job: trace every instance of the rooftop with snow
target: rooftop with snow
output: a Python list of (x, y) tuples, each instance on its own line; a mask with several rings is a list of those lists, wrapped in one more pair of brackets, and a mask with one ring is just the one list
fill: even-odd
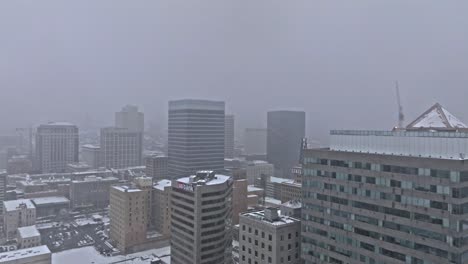
[(40, 234), (36, 226), (27, 226), (25, 227), (19, 227), (18, 229), (18, 233), (20, 237), (24, 239), (25, 238), (31, 238), (40, 236)]
[(25, 207), (29, 209), (34, 209), (35, 207), (33, 203), (28, 199), (18, 199), (20, 200), (16, 200), (4, 201), (4, 207), (6, 212), (15, 211), (24, 206)]
[(213, 185), (222, 184), (228, 181), (231, 177), (226, 175), (218, 174), (212, 171), (199, 171), (194, 175), (177, 179), (177, 182), (185, 184), (200, 185)]
[(468, 156), (468, 127), (456, 117), (447, 110), (437, 103), (426, 111), (412, 122), (405, 128), (396, 128), (390, 131), (356, 130), (332, 130), (330, 133), (330, 150), (339, 151), (377, 154), (392, 155), (409, 156), (431, 158), (465, 160)]
[(43, 245), (44, 246), (41, 246), (13, 251), (6, 252), (0, 253), (0, 263), (6, 262), (10, 262), (26, 258), (48, 254), (52, 254), (51, 253), (47, 246)]

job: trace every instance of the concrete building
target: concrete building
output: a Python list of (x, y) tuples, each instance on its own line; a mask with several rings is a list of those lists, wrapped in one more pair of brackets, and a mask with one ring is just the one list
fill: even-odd
[(106, 208), (109, 204), (109, 200), (110, 186), (114, 184), (118, 183), (118, 179), (114, 177), (103, 178), (94, 176), (89, 176), (81, 180), (75, 180), (71, 182), (70, 187), (70, 196), (71, 206), (73, 209), (86, 207), (93, 208)]
[(274, 176), (274, 165), (269, 163), (265, 161), (261, 161), (257, 160), (258, 161), (252, 161), (247, 164), (246, 171), (248, 183), (249, 185), (253, 185), (254, 184), (256, 179), (260, 178), (262, 175), (267, 176)]
[(11, 251), (0, 253), (0, 263), (3, 264), (52, 264), (52, 255), (48, 247), (44, 245), (45, 246), (41, 246), (13, 251)]
[(73, 162), (75, 163), (71, 163), (67, 164), (66, 168), (66, 172), (71, 172), (69, 173), (78, 172), (83, 172), (88, 171), (92, 169), (87, 163), (83, 162)]
[(24, 226), (26, 227), (22, 227), (18, 228), (17, 233), (18, 233), (17, 238), (18, 249), (24, 249), (28, 248), (37, 247), (41, 245), (41, 236), (36, 226)]
[(301, 230), (301, 223), (298, 219), (287, 216), (278, 215), (278, 208), (265, 208), (265, 210), (245, 213), (240, 215), (239, 254), (239, 264), (271, 263), (275, 264), (286, 263), (297, 264), (301, 263), (301, 238), (300, 234)]
[(153, 185), (152, 198), (152, 224), (156, 231), (168, 237), (170, 236), (170, 223), (171, 209), (170, 204), (171, 186), (172, 184), (170, 180), (163, 179), (157, 182)]
[(151, 178), (141, 178), (135, 179), (136, 183), (132, 185), (112, 186), (110, 193), (110, 207), (109, 211), (110, 217), (110, 238), (114, 246), (124, 253), (131, 252), (133, 247), (137, 246), (146, 242), (148, 227), (150, 223), (150, 209), (152, 182)]
[(467, 126), (439, 105), (435, 105), (412, 123), (406, 129), (400, 128), (390, 131), (331, 131), (330, 149), (305, 149), (303, 167), (303, 257), (307, 263), (450, 263), (459, 264), (467, 262), (468, 250), (466, 240), (468, 210), (466, 200), (468, 196), (468, 131)]
[(274, 111), (268, 112), (267, 125), (267, 161), (275, 166), (275, 172), (278, 177), (290, 177), (291, 169), (299, 163), (301, 144), (302, 139), (305, 137), (305, 112), (299, 111)]
[(144, 132), (144, 115), (143, 113), (138, 111), (138, 107), (137, 106), (129, 105), (125, 105), (120, 112), (116, 112), (115, 115), (115, 127), (122, 128), (126, 128), (131, 131), (136, 132)]
[(168, 134), (168, 156), (169, 160), (168, 168), (170, 178), (186, 177), (194, 173), (199, 170), (222, 170), (224, 166), (225, 114), (225, 102), (202, 100), (188, 100), (169, 101)]
[(164, 156), (156, 155), (152, 156), (149, 156), (145, 158), (146, 170), (146, 176), (153, 178), (154, 181), (156, 181), (169, 178), (168, 171), (168, 157)]
[(102, 156), (102, 164), (107, 168), (117, 169), (131, 167), (140, 166), (142, 162), (143, 143), (143, 136), (142, 132), (133, 131), (126, 128), (121, 128), (109, 127), (101, 129), (100, 145)]
[(282, 215), (287, 216), (293, 217), (299, 219), (301, 219), (302, 215), (302, 205), (301, 201), (297, 200), (292, 200), (282, 204), (280, 207), (280, 211)]
[(36, 138), (36, 153), (37, 169), (43, 173), (54, 172), (65, 172), (67, 164), (75, 162), (78, 162), (79, 156), (79, 144), (78, 127), (72, 124), (63, 122), (55, 122), (44, 125), (40, 125), (37, 129)]
[(266, 148), (267, 140), (267, 131), (269, 131), (265, 128), (246, 128), (244, 134), (244, 154), (247, 155), (266, 155), (267, 151), (267, 146)]
[(55, 196), (51, 197), (46, 197), (36, 198), (30, 199), (34, 205), (36, 209), (36, 217), (57, 216), (66, 216), (70, 209), (70, 201), (66, 197), (60, 196)]
[(86, 144), (81, 147), (82, 152), (81, 150), (82, 161), (89, 165), (91, 168), (96, 169), (102, 166), (101, 157), (101, 148), (98, 146), (92, 145), (90, 144)]
[(246, 212), (248, 208), (248, 184), (246, 179), (238, 179), (233, 181), (233, 193), (232, 220), (232, 224), (235, 225), (239, 224), (239, 217), (240, 213)]
[(225, 153), (224, 157), (227, 158), (232, 158), (234, 157), (235, 133), (235, 119), (234, 115), (226, 115), (225, 118)]
[(32, 166), (33, 166), (32, 162), (28, 156), (24, 155), (16, 155), (14, 156), (8, 160), (7, 165), (7, 172), (9, 175), (14, 174), (29, 173), (33, 170)]
[(200, 264), (217, 263), (221, 264), (226, 263), (231, 263), (232, 257), (232, 229), (231, 219), (232, 215), (232, 179), (228, 176), (217, 174), (211, 171), (200, 171), (194, 175), (174, 180), (172, 184), (171, 207), (171, 263), (175, 264), (196, 263)]
[(7, 188), (6, 189), (7, 183), (7, 175), (6, 171), (0, 171), (0, 214), (0, 222), (2, 230), (0, 232), (0, 236), (3, 232), (3, 225), (4, 213), (3, 202), (5, 201)]
[(26, 199), (20, 199), (22, 200), (3, 201), (4, 215), (4, 229), (6, 236), (8, 240), (15, 239), (17, 235), (17, 231), (18, 227), (21, 227), (35, 225), (36, 221), (36, 209), (30, 200)]
[(298, 183), (295, 182), (291, 183), (289, 182), (279, 183), (280, 192), (280, 196), (279, 198), (283, 204), (284, 203), (293, 200), (297, 200), (301, 201), (302, 197), (302, 185)]

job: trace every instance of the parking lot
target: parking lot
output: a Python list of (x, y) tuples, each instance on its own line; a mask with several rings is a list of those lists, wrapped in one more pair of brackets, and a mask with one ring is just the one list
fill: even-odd
[(52, 252), (58, 252), (70, 249), (89, 246), (94, 246), (98, 252), (104, 255), (108, 255), (109, 256), (116, 252), (108, 241), (108, 229), (103, 222), (88, 221), (77, 224), (77, 221), (72, 221), (68, 223), (60, 223), (50, 228), (40, 230), (42, 241), (43, 244), (47, 245)]

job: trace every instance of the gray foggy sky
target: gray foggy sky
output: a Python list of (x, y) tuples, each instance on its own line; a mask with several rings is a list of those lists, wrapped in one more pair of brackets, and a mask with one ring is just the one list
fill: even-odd
[(86, 114), (105, 125), (112, 124), (113, 113), (127, 103), (140, 105), (149, 120), (166, 123), (167, 100), (193, 97), (226, 100), (228, 111), (236, 114), (239, 127), (265, 125), (266, 110), (287, 108), (303, 109), (307, 112), (308, 136), (325, 139), (329, 129), (389, 129), (396, 124), (397, 112), (394, 81), (398, 79), (408, 122), (437, 101), (468, 123), (468, 15), (468, 1), (412, 0), (357, 0), (353, 1), (315, 0), (229, 0), (184, 1), (180, 0), (99, 1), (91, 0), (69, 1), (36, 1), (6, 0), (0, 2), (0, 132), (14, 127), (54, 120), (69, 120), (80, 123)]

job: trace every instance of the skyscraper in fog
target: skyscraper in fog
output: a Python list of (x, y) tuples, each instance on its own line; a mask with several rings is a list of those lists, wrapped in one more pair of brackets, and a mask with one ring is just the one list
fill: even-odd
[(44, 173), (55, 172), (65, 172), (68, 163), (78, 162), (79, 156), (79, 142), (78, 127), (72, 124), (63, 122), (56, 122), (47, 124), (38, 127), (36, 137), (36, 165), (38, 170)]
[(144, 115), (143, 113), (138, 111), (138, 106), (128, 105), (124, 107), (123, 107), (121, 111), (115, 113), (115, 127), (122, 128), (126, 128), (132, 131), (144, 132)]
[(217, 174), (211, 171), (201, 171), (192, 176), (180, 178), (172, 182), (171, 205), (171, 263), (175, 264), (196, 263), (209, 263), (224, 264), (231, 263), (232, 257), (232, 225), (231, 221), (232, 207), (232, 178), (228, 176)]
[(301, 141), (305, 136), (305, 112), (299, 111), (273, 111), (268, 112), (267, 121), (267, 158), (268, 162), (274, 164), (277, 175), (284, 176), (289, 176), (292, 168), (299, 163)]
[(226, 115), (225, 118), (225, 158), (233, 158), (234, 156), (234, 152), (235, 132), (235, 119), (234, 115)]
[(126, 128), (120, 128), (110, 127), (101, 129), (100, 143), (102, 159), (101, 161), (103, 165), (108, 168), (123, 168), (127, 167), (140, 166), (142, 162), (142, 132), (132, 131)]
[(169, 176), (172, 178), (188, 176), (199, 170), (221, 170), (224, 168), (225, 114), (225, 103), (220, 101), (196, 100), (187, 99), (186, 100), (169, 101), (168, 126), (168, 164)]

